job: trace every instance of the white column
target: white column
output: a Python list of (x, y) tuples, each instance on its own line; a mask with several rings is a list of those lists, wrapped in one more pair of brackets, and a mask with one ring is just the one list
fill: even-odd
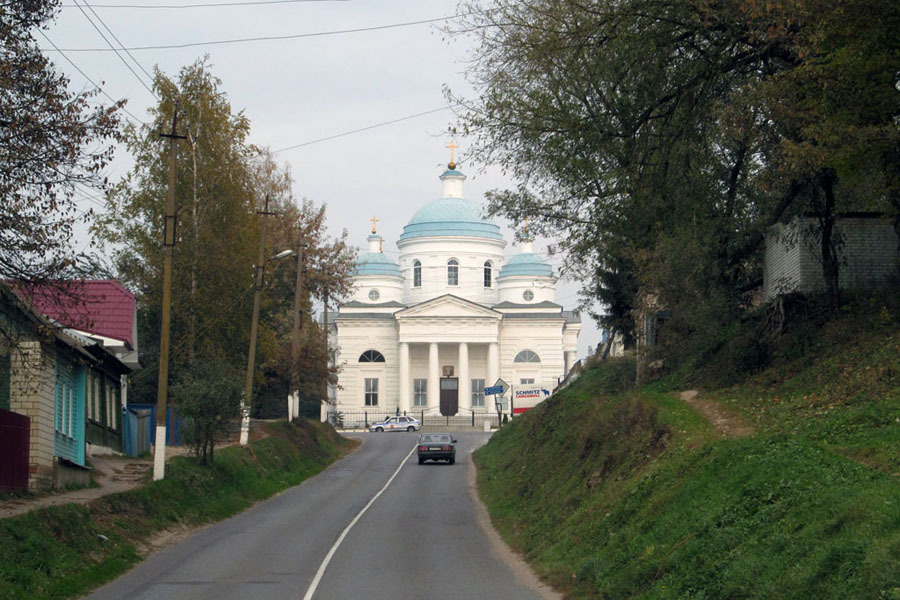
[(498, 342), (491, 342), (488, 346), (487, 379), (485, 383), (486, 386), (493, 386), (500, 376), (500, 369), (499, 346)]
[(438, 345), (435, 341), (429, 344), (428, 370), (427, 393), (427, 407), (432, 408), (439, 407), (439, 402), (440, 394), (439, 385), (440, 371)]
[(409, 345), (406, 341), (399, 344), (400, 357), (399, 355), (399, 409), (401, 414), (409, 411), (411, 407), (410, 392), (411, 381), (410, 380), (410, 358)]
[(462, 341), (459, 345), (458, 355), (459, 361), (459, 387), (458, 391), (459, 397), (459, 409), (471, 409), (471, 382), (469, 374), (469, 367), (468, 344)]

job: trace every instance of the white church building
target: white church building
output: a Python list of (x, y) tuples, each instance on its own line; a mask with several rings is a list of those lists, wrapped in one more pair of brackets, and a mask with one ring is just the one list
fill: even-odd
[[(330, 342), (338, 369), (338, 384), (329, 388), (329, 406), (323, 406), (323, 420), (329, 413), (360, 414), (365, 411), (373, 420), (388, 414), (462, 415), (494, 410), (494, 397), (485, 397), (484, 389), (501, 379), (512, 387), (509, 397), (517, 390), (552, 390), (576, 362), (576, 344), (581, 325), (578, 315), (555, 302), (557, 280), (550, 265), (532, 251), (532, 242), (525, 242), (509, 257), (504, 252), (507, 244), (498, 226), (484, 218), (481, 205), (462, 196), (465, 177), (452, 161), (440, 176), (444, 193), (415, 212), (398, 238), (399, 264), (383, 252), (383, 238), (374, 227), (368, 238), (368, 251), (359, 255), (353, 279), (354, 295), (329, 316)], [(532, 406), (535, 400), (517, 403)]]

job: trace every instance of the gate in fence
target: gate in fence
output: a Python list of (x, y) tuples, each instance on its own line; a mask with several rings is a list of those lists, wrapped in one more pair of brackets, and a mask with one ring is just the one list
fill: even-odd
[(30, 426), (30, 419), (26, 416), (9, 411), (0, 409), (0, 464), (0, 491), (23, 491), (28, 489)]

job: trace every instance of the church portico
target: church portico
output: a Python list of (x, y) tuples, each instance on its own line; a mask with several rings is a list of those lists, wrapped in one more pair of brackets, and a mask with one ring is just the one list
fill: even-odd
[(479, 205), (462, 197), (463, 174), (452, 165), (441, 175), (444, 195), (417, 210), (397, 240), (398, 262), (385, 253), (382, 237), (373, 228), (368, 240), (368, 251), (360, 255), (353, 278), (354, 293), (330, 321), (339, 370), (338, 384), (331, 389), (332, 406), (322, 411), (343, 412), (379, 412), (439, 416), (494, 411), (493, 397), (485, 397), (484, 390), (502, 377), (514, 386), (553, 387), (573, 362), (580, 322), (576, 315), (555, 303), (555, 279), (551, 267), (524, 242), (518, 254), (504, 255), (506, 243), (498, 226), (485, 219)]
[[(488, 344), (470, 343), (466, 341), (458, 342), (401, 342), (398, 368), (400, 375), (400, 393), (398, 404), (400, 412), (421, 411), (433, 412), (440, 409), (441, 390), (449, 389), (441, 381), (447, 379), (456, 380), (458, 411), (465, 412), (482, 408), (483, 403), (476, 402), (474, 408), (472, 398), (473, 386), (483, 392), (484, 385), (492, 385), (493, 382), (485, 383), (487, 371)], [(421, 390), (425, 381), (426, 394), (413, 397), (416, 389)]]

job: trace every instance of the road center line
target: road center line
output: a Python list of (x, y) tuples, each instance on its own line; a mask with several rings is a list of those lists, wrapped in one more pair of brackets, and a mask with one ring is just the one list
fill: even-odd
[(401, 462), (393, 474), (384, 485), (369, 501), (346, 527), (335, 542), (323, 560), (319, 567), (315, 576), (302, 599), (304, 600), (311, 600), (329, 563), (344, 539), (348, 533), (381, 494), (385, 491), (395, 478), (411, 455), (416, 449), (415, 444), (410, 451)]

